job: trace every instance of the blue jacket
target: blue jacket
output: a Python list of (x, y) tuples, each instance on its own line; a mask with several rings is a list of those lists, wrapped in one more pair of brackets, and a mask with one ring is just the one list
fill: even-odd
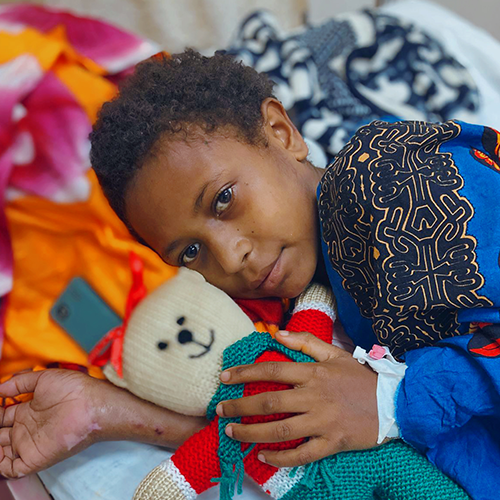
[(442, 470), (464, 487), (474, 499), (499, 499), (496, 477), (500, 470), (500, 189), (500, 134), (490, 128), (458, 122), (435, 124), (419, 122), (374, 122), (357, 132), (326, 171), (318, 190), (318, 199), (323, 251), (330, 280), (338, 301), (339, 318), (355, 343), (367, 349), (374, 343), (387, 345), (395, 356), (406, 361), (409, 367), (396, 395), (396, 415), (403, 439), (417, 448)]

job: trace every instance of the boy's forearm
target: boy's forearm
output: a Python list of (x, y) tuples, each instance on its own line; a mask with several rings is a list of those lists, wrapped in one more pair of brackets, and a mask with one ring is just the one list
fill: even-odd
[(124, 440), (143, 442), (172, 448), (176, 448), (192, 435), (206, 425), (207, 421), (201, 417), (192, 417), (178, 414), (140, 399), (132, 394), (105, 381), (96, 381), (92, 396), (93, 418), (96, 430), (93, 434), (96, 441)]

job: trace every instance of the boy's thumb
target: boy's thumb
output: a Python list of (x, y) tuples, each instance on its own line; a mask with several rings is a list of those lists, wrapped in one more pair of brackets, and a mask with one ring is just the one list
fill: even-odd
[(14, 374), (10, 379), (0, 384), (0, 397), (14, 397), (22, 394), (33, 393), (40, 377), (44, 372), (43, 370), (34, 372), (32, 371)]

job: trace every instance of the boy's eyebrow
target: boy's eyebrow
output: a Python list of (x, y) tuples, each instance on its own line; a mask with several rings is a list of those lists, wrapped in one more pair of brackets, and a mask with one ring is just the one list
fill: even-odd
[(179, 245), (179, 241), (177, 240), (173, 242), (172, 242), (162, 253), (161, 257), (165, 260), (168, 260), (169, 256)]
[[(218, 183), (221, 176), (222, 176), (222, 172), (217, 173), (213, 179), (204, 184), (201, 189), (199, 194), (196, 199), (194, 205), (194, 212), (198, 213), (202, 205), (204, 195), (209, 187), (213, 184)], [(175, 242), (170, 243), (162, 253), (162, 259), (168, 260), (169, 255), (174, 252), (179, 245), (180, 244), (178, 240), (173, 241)]]
[(204, 195), (210, 185), (217, 183), (218, 183), (220, 178), (222, 174), (220, 171), (213, 179), (204, 184), (198, 196), (195, 201), (194, 206), (194, 213), (198, 213), (202, 205)]
[(209, 181), (203, 186), (201, 191), (196, 200), (194, 206), (194, 213), (198, 213), (201, 207), (204, 195), (208, 187), (212, 181)]

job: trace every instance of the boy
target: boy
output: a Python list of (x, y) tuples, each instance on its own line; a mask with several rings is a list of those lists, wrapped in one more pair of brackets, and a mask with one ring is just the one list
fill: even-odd
[[(214, 152), (211, 134), (231, 138), (229, 150), (223, 146), (226, 154), (241, 161), (241, 170), (251, 173), (258, 165), (263, 176), (258, 186), (251, 185), (252, 179), (242, 179), (241, 188), (253, 190), (232, 205), (245, 217), (244, 225), (234, 226), (233, 234), (244, 232), (255, 237), (263, 248), (260, 259), (249, 267), (250, 274), (238, 277), (236, 253), (244, 260), (250, 249), (246, 238), (236, 239), (229, 252), (223, 252), (230, 238), (228, 231), (216, 230), (223, 238), (219, 247), (215, 241), (214, 252), (219, 260), (210, 266), (227, 290), (237, 295), (254, 297), (270, 295), (278, 285), (284, 295), (296, 295), (313, 277), (317, 260), (317, 219), (315, 205), (315, 188), (321, 174), (305, 161), (307, 147), (279, 103), (271, 99), (272, 87), (267, 78), (222, 57), (206, 60), (191, 52), (184, 54), (176, 76), (162, 68), (163, 59), (149, 61), (153, 75), (137, 74), (138, 89), (150, 82), (149, 92), (154, 101), (161, 101), (162, 89), (174, 88), (174, 94), (167, 99), (174, 112), (178, 109), (193, 123), (195, 111), (205, 112), (207, 137), (200, 145)], [(3, 455), (0, 465), (0, 473), (8, 477), (16, 477), (40, 470), (74, 454), (96, 441), (127, 439), (175, 447), (206, 424), (204, 420), (178, 415), (141, 400), (111, 384), (71, 372), (49, 370), (41, 372), (19, 374), (0, 387), (1, 395), (34, 392), (32, 402), (1, 410), (0, 444)], [(132, 96), (118, 117), (114, 109), (100, 122), (117, 124), (118, 128), (101, 132), (101, 144), (122, 137), (129, 138), (137, 156), (133, 161), (130, 152), (105, 146), (100, 151), (103, 165), (116, 158), (122, 163), (116, 186), (117, 192), (134, 175), (134, 162), (156, 157), (160, 153), (153, 145), (153, 137), (165, 124), (150, 119), (157, 105), (139, 104)], [(347, 422), (363, 421), (362, 427), (368, 430), (360, 447), (369, 447), (376, 443), (377, 425), (375, 393), (376, 375), (348, 356), (338, 365), (346, 364), (350, 367), (335, 374), (335, 386), (345, 387), (346, 394), (339, 395), (340, 402), (351, 415)], [(197, 213), (206, 214), (208, 204), (217, 212), (223, 212), (232, 201), (232, 184), (219, 188), (204, 182), (196, 194)], [(270, 138), (262, 128), (261, 104), (266, 98), (276, 119), (273, 128), (279, 141), (265, 147)], [(172, 216), (172, 222), (183, 216), (182, 191), (194, 178), (182, 176), (178, 186), (169, 191), (175, 198), (177, 213)], [(180, 128), (176, 145), (194, 151), (202, 132), (193, 127), (193, 137)], [(273, 268), (284, 269), (284, 265), (276, 266), (280, 254), (293, 257), (294, 265), (286, 264), (286, 274), (277, 284)], [(125, 202), (108, 190), (110, 201), (121, 218), (125, 218)], [(120, 130), (119, 120), (132, 117), (131, 126), (138, 125), (134, 132)], [(182, 253), (186, 263), (195, 257), (198, 242)], [(125, 108), (129, 106), (146, 115), (140, 124)], [(141, 201), (138, 206), (130, 209), (140, 224), (142, 215)], [(368, 374), (369, 384), (356, 383), (356, 374)], [(332, 393), (332, 405), (321, 405), (326, 411), (319, 424), (332, 417), (326, 413), (335, 403)], [(369, 410), (360, 411), (358, 402), (366, 401), (372, 396)], [(223, 81), (233, 97), (231, 106), (221, 87)], [(286, 186), (293, 187), (293, 200), (287, 198)], [(180, 254), (179, 248), (169, 244), (170, 248), (160, 249)], [(153, 76), (159, 71), (158, 77), (165, 85), (157, 86)], [(292, 152), (280, 146), (282, 135)], [(145, 236), (129, 225), (132, 232), (142, 240)], [(161, 189), (164, 181), (157, 179), (151, 184)], [(351, 434), (357, 436), (357, 424), (351, 425)], [(96, 145), (99, 140), (97, 131), (92, 140)], [(184, 151), (178, 151), (178, 158), (186, 158)], [(211, 223), (222, 221), (224, 217), (215, 217)], [(169, 263), (181, 264), (177, 256)], [(281, 217), (272, 217), (276, 211), (281, 211)], [(261, 230), (264, 216), (268, 225)], [(189, 100), (192, 109), (183, 108)], [(245, 154), (252, 155), (243, 164)], [(239, 197), (239, 183), (234, 192)], [(288, 221), (293, 210), (294, 221)], [(98, 149), (94, 146), (95, 162)], [(271, 147), (274, 155), (268, 158)], [(174, 134), (178, 124), (173, 123)]]
[[(221, 55), (206, 59), (190, 51), (171, 59), (161, 58), (143, 63), (115, 101), (105, 104), (92, 137), (92, 162), (110, 204), (133, 233), (172, 265), (185, 265), (201, 272), (207, 280), (235, 297), (297, 296), (314, 276), (322, 278), (315, 190), (322, 174), (307, 162), (307, 147), (277, 100), (267, 79)], [(489, 129), (458, 124), (378, 123), (362, 128), (338, 156), (319, 186), (319, 214), (327, 274), (339, 301), (340, 318), (355, 342), (367, 348), (377, 339), (398, 355), (463, 332), (456, 310), (488, 312), (492, 324), (499, 307), (497, 254), (493, 264), (487, 238), (478, 244), (468, 231), (485, 213), (487, 189), (500, 189)], [(223, 416), (258, 414), (267, 411), (299, 414), (283, 422), (252, 426), (230, 425), (225, 432), (240, 441), (271, 442), (310, 436), (309, 441), (294, 451), (261, 454), (261, 459), (276, 466), (296, 466), (337, 452), (376, 446), (379, 428), (376, 393), (377, 375), (345, 353), (302, 334), (277, 336), (284, 343), (313, 355), (320, 362), (314, 365), (263, 364), (229, 371), (220, 377), (227, 384), (262, 379), (294, 384), (295, 390), (220, 404), (218, 412)], [(439, 348), (426, 347), (407, 354), (408, 369), (397, 394), (396, 415), (403, 436), (478, 498), (490, 498), (493, 491), (492, 468), (483, 462), (479, 477), (470, 475), (470, 460), (480, 458), (482, 446), (493, 461), (500, 459), (497, 434), (499, 388), (496, 381), (500, 368), (493, 358), (471, 356), (470, 337), (455, 337)], [(61, 458), (61, 444), (52, 446), (51, 456), (29, 463), (34, 447), (47, 456), (42, 438), (50, 441), (52, 429), (44, 431), (36, 412), (43, 392), (46, 400), (67, 405), (45, 408), (48, 421), (57, 421), (68, 434), (66, 455), (98, 439), (127, 438), (174, 444), (198, 428), (200, 422), (185, 419), (180, 437), (176, 432), (182, 418), (157, 408), (154, 418), (145, 418), (146, 406), (124, 393), (115, 392), (107, 405), (98, 398), (100, 383), (71, 376), (79, 391), (69, 401), (61, 396), (61, 372), (19, 375), (0, 389), (6, 395), (35, 390), (34, 402), (5, 413), (1, 437), (5, 455), (1, 471), (28, 473)], [(483, 192), (471, 203), (461, 193), (472, 185), (462, 180), (470, 174), (480, 180), (485, 172), (489, 169)], [(15, 430), (26, 422), (25, 412), (30, 411), (32, 432)], [(82, 408), (83, 421), (73, 422), (67, 413)], [(151, 428), (161, 421), (162, 440), (155, 439)], [(491, 241), (500, 236), (498, 225), (489, 226)], [(471, 455), (457, 454), (465, 445)], [(475, 343), (487, 337), (479, 332)]]

